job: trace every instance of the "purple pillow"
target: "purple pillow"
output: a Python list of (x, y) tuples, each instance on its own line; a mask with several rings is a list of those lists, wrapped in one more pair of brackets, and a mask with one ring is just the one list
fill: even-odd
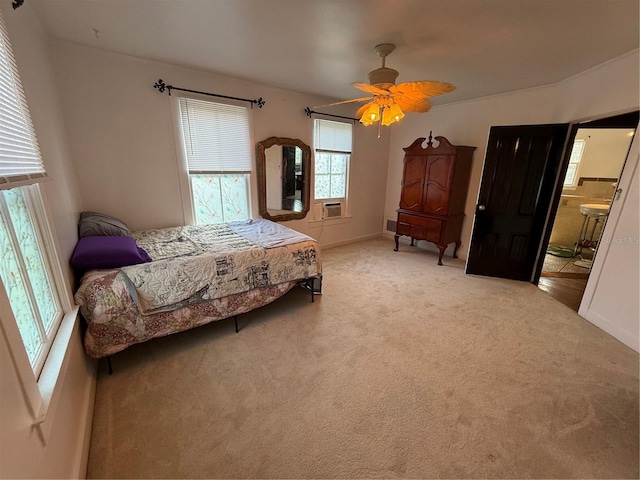
[(118, 268), (124, 266), (138, 264), (151, 261), (151, 259), (145, 251), (137, 246), (133, 238), (121, 236), (88, 236), (80, 238), (75, 248), (70, 261), (71, 265), (80, 270)]

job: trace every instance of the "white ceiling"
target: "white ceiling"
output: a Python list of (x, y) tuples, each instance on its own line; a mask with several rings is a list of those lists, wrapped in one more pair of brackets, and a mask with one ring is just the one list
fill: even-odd
[(555, 83), (639, 48), (639, 0), (26, 0), (25, 4), (34, 9), (51, 37), (95, 47), (252, 80), (301, 92), (319, 94), (344, 99), (360, 96), (360, 92), (351, 86), (351, 82), (367, 82), (367, 73), (382, 64), (373, 47), (380, 43), (394, 43), (398, 47), (387, 59), (387, 66), (401, 72), (397, 81), (436, 80), (455, 84), (458, 90), (433, 100), (435, 105)]

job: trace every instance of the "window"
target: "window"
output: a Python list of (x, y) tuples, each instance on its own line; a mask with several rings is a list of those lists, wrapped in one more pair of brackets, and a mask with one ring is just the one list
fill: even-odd
[(9, 308), (15, 321), (30, 364), (36, 378), (39, 376), (64, 315), (52, 268), (57, 262), (53, 249), (46, 246), (53, 244), (37, 182), (47, 178), (30, 116), (3, 19), (0, 12), (0, 108), (0, 276), (3, 293), (0, 297), (8, 299)]
[(182, 97), (179, 102), (184, 152), (189, 180), (193, 218), (194, 224), (221, 223), (249, 219), (250, 215), (249, 179), (252, 163), (248, 108), (244, 107), (211, 102)]
[(37, 377), (41, 371), (63, 315), (62, 309), (54, 288), (49, 260), (46, 255), (43, 240), (36, 221), (37, 203), (39, 199), (38, 185), (31, 185), (0, 191), (0, 276), (9, 301), (32, 368)]
[(314, 196), (316, 200), (325, 200), (329, 199), (336, 200), (347, 199), (349, 165), (352, 151), (352, 124), (319, 119), (315, 119), (314, 124), (315, 168), (315, 183)]
[(574, 141), (569, 163), (565, 177), (563, 187), (571, 187), (576, 186), (579, 179), (578, 172), (579, 166), (583, 153), (585, 145), (585, 140), (579, 139)]

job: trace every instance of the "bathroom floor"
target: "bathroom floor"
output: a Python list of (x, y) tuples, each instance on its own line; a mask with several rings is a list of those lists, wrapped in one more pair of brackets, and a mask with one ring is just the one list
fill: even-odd
[(570, 258), (556, 256), (546, 253), (541, 276), (556, 276), (560, 277), (566, 275), (551, 275), (554, 274), (569, 274), (565, 276), (571, 277), (575, 274), (582, 274), (588, 276), (590, 269), (589, 267), (580, 266), (575, 264), (581, 260), (587, 260), (591, 259), (592, 255), (587, 256), (586, 254), (578, 255)]
[(577, 265), (574, 264), (582, 260), (590, 260), (592, 256), (592, 252), (583, 252), (583, 254), (572, 257), (561, 257), (549, 254), (546, 254), (540, 279), (539, 278), (538, 287), (557, 300), (573, 309), (573, 310), (578, 311), (586, 285), (589, 276), (590, 268)]

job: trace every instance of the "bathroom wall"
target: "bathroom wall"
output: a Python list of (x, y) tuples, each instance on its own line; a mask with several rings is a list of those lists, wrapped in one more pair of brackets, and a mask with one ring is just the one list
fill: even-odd
[[(632, 137), (628, 134), (634, 130), (626, 129), (579, 129), (576, 135), (576, 140), (581, 139), (585, 141), (585, 145), (578, 172), (579, 181), (577, 187), (564, 187), (562, 194), (550, 240), (551, 245), (572, 248), (578, 240), (584, 219), (578, 207), (583, 204), (610, 204), (616, 187), (614, 185), (621, 172)], [(598, 221), (593, 232), (593, 239), (597, 241), (600, 236), (604, 222)], [(594, 221), (590, 220), (587, 235), (591, 238)], [(583, 249), (583, 256), (589, 259), (593, 253), (587, 249)]]

